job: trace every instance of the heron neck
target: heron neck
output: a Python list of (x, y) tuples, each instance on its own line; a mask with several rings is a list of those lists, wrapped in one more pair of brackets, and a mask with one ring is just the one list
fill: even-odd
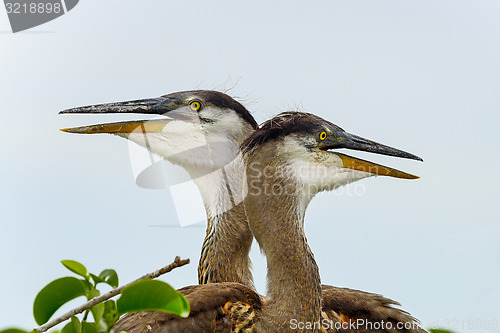
[(253, 289), (254, 287), (249, 255), (253, 239), (253, 236), (248, 225), (246, 214), (242, 201), (242, 180), (244, 169), (241, 158), (237, 157), (222, 168), (202, 177), (193, 177), (200, 191), (205, 207), (207, 215), (207, 227), (198, 268), (198, 278), (200, 284), (223, 282), (236, 282), (244, 284)]
[(220, 282), (238, 282), (254, 289), (253, 279), (251, 271), (251, 263), (249, 255), (253, 238), (252, 234), (246, 222), (246, 216), (242, 203), (219, 216), (208, 218), (206, 233), (202, 248), (198, 269), (199, 284), (215, 283)]
[(278, 189), (273, 185), (279, 185), (282, 190), (286, 182), (281, 179), (270, 180), (263, 177), (258, 181), (250, 184), (245, 206), (251, 230), (267, 259), (267, 277), (269, 301), (267, 305), (270, 309), (265, 313), (268, 318), (263, 320), (262, 325), (278, 325), (284, 331), (290, 330), (290, 320), (295, 319), (301, 322), (309, 322), (314, 323), (320, 321), (322, 296), (319, 271), (313, 255), (308, 245), (303, 228), (304, 214), (306, 203), (295, 193), (287, 193), (283, 191), (279, 194), (270, 189)]

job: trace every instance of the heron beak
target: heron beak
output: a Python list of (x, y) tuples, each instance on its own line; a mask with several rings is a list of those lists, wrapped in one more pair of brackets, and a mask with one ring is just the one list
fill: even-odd
[(355, 170), (362, 171), (370, 173), (377, 175), (386, 176), (405, 179), (417, 179), (421, 177), (414, 175), (395, 169), (364, 160), (347, 155), (339, 153), (334, 153), (341, 158), (344, 167)]
[(109, 103), (94, 105), (72, 108), (61, 111), (59, 114), (84, 114), (91, 113), (89, 114), (102, 113), (128, 113), (151, 114), (165, 115), (169, 112), (185, 106), (179, 99), (170, 97), (160, 97), (156, 98), (144, 99), (122, 102)]
[[(326, 139), (320, 142), (319, 148), (323, 150), (327, 150), (344, 148), (403, 158), (418, 160), (423, 161), (420, 157), (404, 151), (394, 148), (369, 140), (360, 137), (346, 132), (336, 130), (332, 134), (328, 135)], [(419, 177), (408, 173), (385, 166), (361, 159), (340, 153), (334, 152), (342, 161), (345, 168), (371, 173), (376, 175), (387, 176), (406, 179), (418, 179)]]
[(98, 134), (102, 133), (115, 134), (128, 134), (134, 132), (150, 133), (154, 133), (161, 132), (163, 129), (171, 120), (167, 119), (161, 120), (153, 119), (155, 120), (135, 121), (131, 121), (111, 123), (93, 125), (70, 128), (61, 129), (61, 131), (70, 133), (85, 134)]
[[(96, 114), (119, 113), (130, 113), (158, 115), (164, 115), (177, 120), (196, 122), (200, 121), (198, 114), (183, 103), (180, 99), (173, 97), (161, 97), (154, 98), (94, 105), (73, 108), (61, 111), (59, 114)], [(61, 131), (72, 133), (87, 134), (107, 133), (118, 134), (131, 133), (135, 131), (141, 131), (144, 133), (161, 132), (164, 126), (171, 120), (167, 119), (164, 120), (155, 119), (151, 120), (131, 121), (95, 125), (61, 129)]]

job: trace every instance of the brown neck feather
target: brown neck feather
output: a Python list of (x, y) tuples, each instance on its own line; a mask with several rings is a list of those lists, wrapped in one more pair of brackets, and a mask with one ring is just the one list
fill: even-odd
[(303, 228), (304, 210), (300, 195), (296, 190), (298, 186), (290, 176), (277, 177), (272, 165), (268, 164), (275, 155), (260, 151), (247, 161), (248, 194), (245, 200), (245, 206), (250, 227), (263, 252), (266, 256), (268, 271), (268, 300), (261, 322), (263, 329), (267, 327), (279, 327), (278, 332), (290, 330), (290, 321), (294, 319), (300, 322), (320, 323), (321, 314), (322, 292), (319, 271), (306, 239)]
[[(253, 278), (251, 271), (251, 262), (249, 257), (253, 236), (248, 225), (246, 216), (241, 197), (241, 190), (244, 167), (242, 157), (238, 154), (241, 143), (255, 128), (249, 124), (245, 124), (241, 127), (241, 132), (229, 141), (225, 149), (230, 150), (226, 154), (223, 161), (216, 161), (224, 166), (220, 169), (210, 171), (213, 178), (198, 178), (197, 168), (193, 168), (188, 171), (200, 189), (207, 214), (207, 227), (198, 268), (198, 279), (200, 284), (224, 282), (238, 282), (254, 289)], [(216, 157), (212, 156), (208, 160)]]
[(254, 289), (252, 273), (251, 272), (251, 262), (249, 256), (253, 237), (248, 225), (243, 205), (239, 204), (228, 211), (214, 218), (209, 218), (198, 268), (198, 272), (199, 284), (215, 283), (220, 282), (238, 282)]

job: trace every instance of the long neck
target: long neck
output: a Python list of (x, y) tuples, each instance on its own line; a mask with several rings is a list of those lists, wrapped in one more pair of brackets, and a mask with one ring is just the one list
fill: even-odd
[(295, 319), (301, 322), (315, 323), (320, 321), (322, 295), (319, 271), (306, 239), (303, 228), (304, 213), (307, 200), (303, 200), (299, 193), (295, 191), (297, 186), (288, 179), (281, 179), (264, 176), (265, 172), (261, 172), (254, 179), (250, 173), (248, 194), (245, 205), (251, 229), (262, 250), (266, 256), (268, 274), (267, 278), (269, 301), (262, 322), (263, 327), (271, 326), (280, 327), (280, 331), (290, 331), (290, 321)]
[[(249, 256), (253, 238), (249, 228), (244, 210), (241, 206), (241, 181), (244, 171), (243, 163), (241, 159), (239, 147), (242, 142), (255, 129), (249, 124), (236, 124), (231, 136), (212, 134), (208, 134), (195, 126), (189, 127), (190, 123), (179, 121), (173, 121), (168, 124), (169, 129), (166, 133), (152, 134), (132, 133), (124, 137), (140, 145), (182, 167), (187, 171), (199, 189), (206, 210), (208, 224), (198, 269), (199, 284), (218, 282), (239, 282), (253, 288), (253, 281)], [(186, 125), (191, 130), (188, 135), (184, 134)]]
[(199, 284), (215, 283), (220, 282), (238, 282), (244, 284), (253, 289), (254, 288), (249, 253), (253, 238), (252, 234), (246, 222), (246, 217), (243, 205), (241, 204), (234, 207), (228, 211), (218, 216), (209, 218), (198, 267), (198, 274)]
[(237, 156), (235, 159), (221, 168), (201, 177), (193, 177), (201, 193), (207, 214), (207, 227), (198, 268), (198, 278), (200, 284), (223, 282), (238, 282), (254, 288), (249, 254), (253, 240), (253, 236), (248, 225), (246, 214), (242, 201), (242, 180), (244, 168), (241, 156)]

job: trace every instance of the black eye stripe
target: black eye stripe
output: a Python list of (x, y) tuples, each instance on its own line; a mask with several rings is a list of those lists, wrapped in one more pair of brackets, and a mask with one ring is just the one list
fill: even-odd
[(199, 119), (204, 122), (207, 123), (213, 123), (216, 122), (212, 119), (210, 119), (199, 116)]

